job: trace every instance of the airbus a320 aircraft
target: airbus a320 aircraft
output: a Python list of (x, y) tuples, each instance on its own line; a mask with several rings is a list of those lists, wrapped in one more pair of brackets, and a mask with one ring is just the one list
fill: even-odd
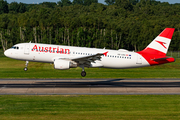
[(167, 52), (175, 29), (173, 28), (167, 28), (158, 36), (143, 50), (139, 52), (132, 52), (122, 49), (117, 50), (101, 49), (92, 48), (76, 47), (71, 46), (53, 45), (49, 44), (31, 43), (22, 43), (14, 45), (13, 47), (9, 49), (4, 52), (5, 56), (15, 59), (20, 60), (26, 61), (26, 66), (24, 69), (25, 71), (29, 70), (27, 68), (29, 61), (39, 62), (52, 63), (54, 64), (54, 68), (57, 69), (63, 70), (72, 68), (81, 67), (82, 69), (81, 76), (85, 77), (86, 75), (86, 71), (85, 73), (84, 67), (96, 67), (111, 68), (118, 69), (133, 68), (151, 66), (156, 65), (173, 62), (175, 61), (175, 59), (171, 57), (167, 57), (166, 54)]

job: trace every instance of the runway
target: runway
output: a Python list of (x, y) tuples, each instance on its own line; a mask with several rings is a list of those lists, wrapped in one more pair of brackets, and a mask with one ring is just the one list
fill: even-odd
[(0, 95), (119, 95), (150, 94), (158, 94), (162, 95), (167, 94), (180, 94), (180, 79), (49, 79), (45, 80), (39, 79), (0, 79)]

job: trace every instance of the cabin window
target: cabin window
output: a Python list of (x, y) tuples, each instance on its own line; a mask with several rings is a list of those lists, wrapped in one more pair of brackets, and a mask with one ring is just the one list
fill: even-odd
[(19, 49), (19, 47), (17, 46), (14, 46), (10, 48), (14, 49)]

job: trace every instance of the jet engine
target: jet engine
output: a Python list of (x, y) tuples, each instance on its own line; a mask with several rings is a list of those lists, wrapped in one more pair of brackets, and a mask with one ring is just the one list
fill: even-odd
[(76, 68), (77, 67), (77, 63), (76, 63), (72, 61), (63, 60), (59, 59), (56, 59), (54, 62), (54, 69), (67, 70), (65, 69)]

